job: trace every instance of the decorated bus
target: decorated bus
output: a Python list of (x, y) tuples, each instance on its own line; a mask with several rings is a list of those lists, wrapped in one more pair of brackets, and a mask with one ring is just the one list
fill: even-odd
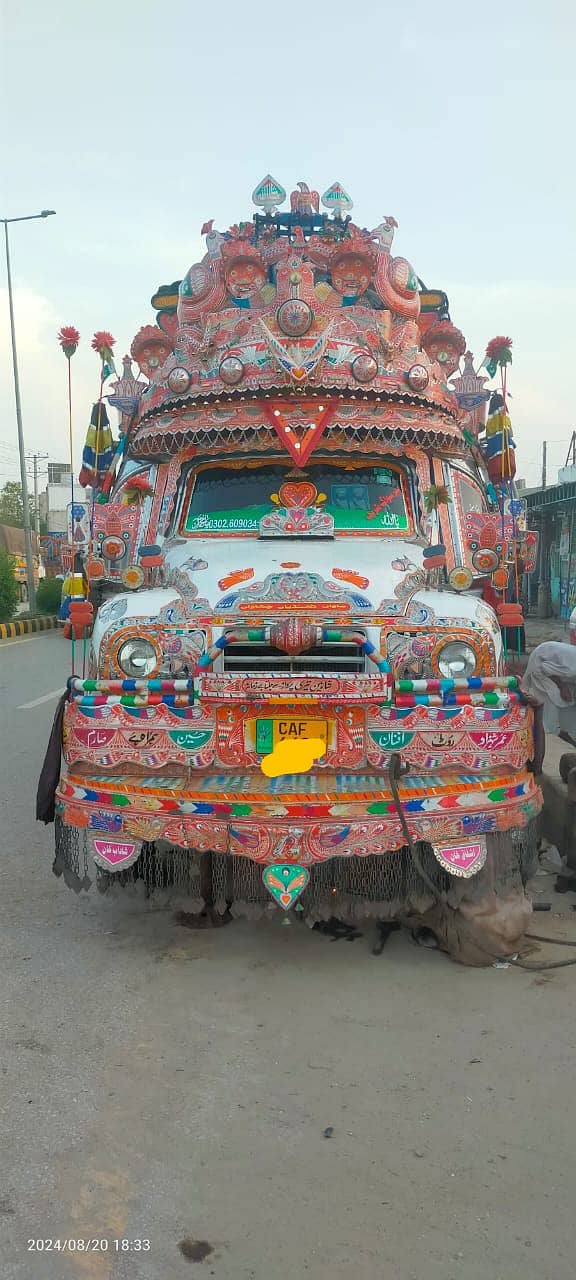
[(532, 715), (507, 658), (523, 623), (515, 582), (531, 557), (523, 507), (514, 488), (514, 448), (506, 394), (511, 341), (495, 338), (480, 372), (451, 318), (445, 293), (428, 288), (395, 244), (397, 221), (387, 216), (371, 231), (352, 221), (352, 200), (339, 182), (320, 195), (301, 181), (288, 203), (282, 186), (268, 174), (252, 195), (257, 211), (222, 232), (205, 222), (206, 252), (179, 281), (159, 288), (152, 299), (157, 318), (137, 333), (122, 376), (111, 399), (122, 414), (121, 440), (93, 506), (87, 574), (100, 603), (91, 634), (78, 614), (74, 666), (63, 706), (62, 760), (55, 794), (56, 872), (75, 888), (128, 889), (165, 898), (204, 924), (249, 919), (424, 924), (453, 956), (481, 965), (516, 948), (531, 908), (524, 887), (533, 862), (540, 797)]

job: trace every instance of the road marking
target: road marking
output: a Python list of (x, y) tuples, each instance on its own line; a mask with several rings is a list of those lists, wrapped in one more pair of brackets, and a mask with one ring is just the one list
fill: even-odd
[(46, 694), (41, 696), (25, 704), (18, 705), (16, 709), (21, 710), (28, 709), (32, 709), (53, 699), (60, 696), (64, 691), (62, 687), (59, 688)]
[(34, 641), (40, 637), (37, 635), (32, 635), (27, 638), (23, 638), (16, 640), (4, 641), (0, 641), (0, 651), (6, 647), (10, 647), (17, 644), (20, 645), (24, 643), (28, 643)]

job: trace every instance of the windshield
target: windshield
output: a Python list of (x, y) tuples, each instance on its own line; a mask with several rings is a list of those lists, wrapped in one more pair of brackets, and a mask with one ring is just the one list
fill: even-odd
[(410, 530), (410, 525), (406, 480), (401, 471), (389, 466), (351, 466), (320, 463), (299, 470), (288, 462), (238, 469), (215, 467), (199, 471), (194, 477), (182, 532), (234, 532), (257, 533), (262, 517), (274, 510), (275, 506), (320, 504), (323, 510), (333, 517), (335, 531), (398, 532)]

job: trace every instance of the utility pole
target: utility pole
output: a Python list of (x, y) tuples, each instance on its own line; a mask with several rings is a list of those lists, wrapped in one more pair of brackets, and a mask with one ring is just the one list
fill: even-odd
[(40, 535), (39, 507), (38, 486), (38, 461), (44, 461), (48, 459), (49, 454), (43, 453), (44, 454), (33, 453), (31, 456), (33, 464), (34, 490), (34, 522), (37, 541)]
[(19, 379), (13, 301), (8, 226), (14, 223), (53, 216), (54, 210), (43, 210), (40, 214), (11, 218), (0, 218), (4, 228), (11, 339), (15, 399), (23, 509), (23, 522), (27, 570), (29, 610), (33, 616), (36, 611), (34, 568), (31, 540), (30, 518), (27, 481)]
[(38, 495), (38, 469), (37, 464), (38, 460), (38, 456), (34, 453), (33, 458), (34, 486), (34, 516), (35, 530), (38, 549), (39, 529), (39, 518)]
[(547, 471), (547, 442), (543, 440), (542, 455), (542, 476), (541, 485), (542, 489), (546, 489)]

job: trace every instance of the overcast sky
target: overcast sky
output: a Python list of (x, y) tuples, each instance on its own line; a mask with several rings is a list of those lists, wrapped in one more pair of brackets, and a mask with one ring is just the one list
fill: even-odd
[[(354, 217), (362, 226), (374, 227), (386, 213), (398, 219), (395, 248), (410, 259), (423, 281), (449, 294), (452, 319), (463, 330), (479, 364), (488, 338), (505, 333), (514, 339), (511, 406), (519, 456), (518, 474), (536, 483), (543, 439), (549, 439), (549, 480), (563, 461), (576, 419), (574, 388), (574, 117), (575, 8), (571, 0), (489, 0), (472, 8), (454, 0), (315, 4), (124, 0), (91, 5), (74, 0), (3, 0), (0, 216), (18, 216), (53, 207), (58, 217), (13, 227), (11, 241), (26, 448), (48, 451), (53, 460), (67, 459), (66, 369), (55, 336), (62, 323), (76, 324), (83, 343), (73, 363), (76, 473), (92, 401), (98, 392), (98, 363), (89, 346), (94, 329), (109, 328), (116, 337), (119, 361), (141, 325), (155, 320), (149, 299), (158, 286), (180, 278), (201, 253), (200, 228), (208, 218), (222, 229), (252, 213), (251, 191), (268, 170), (290, 191), (299, 178), (322, 191), (338, 178), (354, 198)], [(16, 436), (4, 263), (0, 262), (0, 481), (17, 476)]]

